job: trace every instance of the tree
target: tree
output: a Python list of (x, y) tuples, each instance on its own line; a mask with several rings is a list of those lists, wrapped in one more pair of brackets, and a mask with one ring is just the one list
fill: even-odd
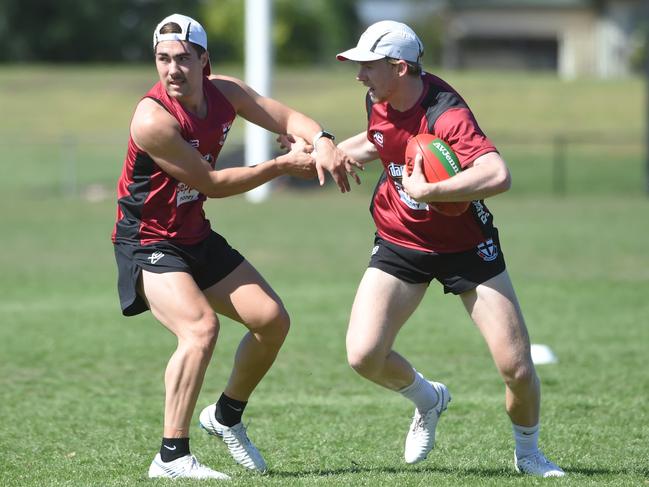
[[(350, 43), (356, 44), (358, 32), (358, 21), (353, 0), (312, 0), (308, 2), (297, 2), (293, 0), (274, 0), (273, 5), (274, 16), (273, 27), (273, 38), (276, 61), (280, 63), (312, 63), (332, 60), (336, 52), (348, 48)], [(244, 51), (244, 0), (219, 0), (219, 3), (207, 2), (203, 4), (201, 17), (204, 21), (210, 41), (210, 55), (217, 61), (243, 61)]]
[[(68, 0), (30, 0), (29, 12), (25, 10), (24, 0), (1, 0), (0, 5), (0, 61), (23, 62), (91, 62), (140, 61), (151, 59), (151, 38), (154, 27), (163, 17), (176, 11), (199, 19), (207, 30), (211, 55), (215, 61), (242, 61), (244, 46), (244, 0), (117, 0), (88, 1)], [(356, 42), (358, 23), (353, 0), (311, 0), (305, 3), (292, 0), (273, 0), (275, 15), (273, 33), (277, 61), (286, 63), (324, 61), (332, 59), (336, 52)]]
[(31, 0), (28, 12), (22, 0), (3, 0), (0, 4), (0, 42), (4, 48), (0, 52), (0, 61), (29, 62), (39, 61), (58, 62), (115, 61), (148, 59), (151, 55), (151, 36), (156, 23), (165, 15), (178, 11), (191, 15), (196, 14), (198, 9), (198, 0), (107, 0), (100, 2), (69, 0)]

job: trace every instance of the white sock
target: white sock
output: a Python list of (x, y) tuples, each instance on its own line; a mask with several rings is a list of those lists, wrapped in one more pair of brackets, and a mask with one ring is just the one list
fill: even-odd
[(425, 379), (422, 374), (415, 371), (415, 379), (412, 384), (398, 391), (401, 394), (413, 402), (418, 410), (423, 413), (429, 410), (435, 406), (440, 398), (434, 386)]
[(515, 442), (515, 450), (517, 458), (522, 458), (538, 452), (539, 424), (531, 427), (520, 426), (512, 423), (513, 431)]

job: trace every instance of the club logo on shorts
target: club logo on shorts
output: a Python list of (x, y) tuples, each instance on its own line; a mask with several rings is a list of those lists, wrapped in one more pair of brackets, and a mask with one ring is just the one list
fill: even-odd
[(372, 256), (376, 254), (378, 252), (379, 248), (379, 246), (377, 245), (375, 246), (374, 246), (371, 252), (371, 254)]
[(477, 246), (477, 255), (481, 257), (484, 261), (489, 262), (495, 260), (498, 256), (498, 247), (494, 244), (492, 238), (486, 241), (481, 243)]
[(147, 259), (148, 260), (152, 263), (150, 264), (156, 264), (165, 254), (159, 251), (155, 251), (157, 252), (153, 252)]

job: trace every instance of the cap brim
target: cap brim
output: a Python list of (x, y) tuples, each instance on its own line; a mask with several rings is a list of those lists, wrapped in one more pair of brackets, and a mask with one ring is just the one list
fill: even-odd
[(340, 53), (335, 57), (340, 61), (347, 61), (347, 60), (359, 62), (364, 62), (373, 61), (385, 58), (385, 55), (375, 53), (371, 51), (356, 47)]

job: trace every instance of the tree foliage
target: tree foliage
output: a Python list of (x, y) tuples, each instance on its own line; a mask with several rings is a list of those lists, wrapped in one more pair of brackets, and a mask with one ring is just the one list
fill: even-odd
[[(0, 5), (0, 41), (4, 47), (0, 52), (0, 62), (96, 62), (137, 61), (151, 59), (151, 34), (157, 22), (166, 15), (177, 12), (196, 17), (207, 28), (211, 56), (218, 61), (243, 61), (244, 41), (244, 0), (113, 0), (91, 1), (65, 0), (30, 0), (30, 8), (26, 9), (23, 0), (1, 0)], [(273, 0), (273, 40), (277, 61), (287, 63), (331, 60), (336, 51), (355, 44), (358, 33), (358, 23), (353, 0), (311, 0), (307, 2), (297, 2), (293, 0)]]
[(54, 62), (68, 62), (140, 60), (151, 57), (151, 35), (156, 23), (165, 15), (178, 11), (192, 15), (198, 12), (198, 0), (104, 0), (100, 2), (71, 0), (30, 0), (29, 10), (25, 8), (23, 0), (3, 0), (0, 4), (0, 41), (4, 48), (0, 52), (0, 61), (25, 62), (41, 61)]
[[(274, 0), (272, 35), (276, 61), (280, 63), (307, 63), (331, 60), (337, 51), (356, 43), (359, 26), (353, 0), (311, 0), (307, 2), (297, 2), (293, 0)], [(204, 21), (210, 40), (210, 54), (216, 61), (242, 61), (244, 56), (244, 0), (220, 0), (216, 6), (213, 1), (203, 4), (201, 17)]]

